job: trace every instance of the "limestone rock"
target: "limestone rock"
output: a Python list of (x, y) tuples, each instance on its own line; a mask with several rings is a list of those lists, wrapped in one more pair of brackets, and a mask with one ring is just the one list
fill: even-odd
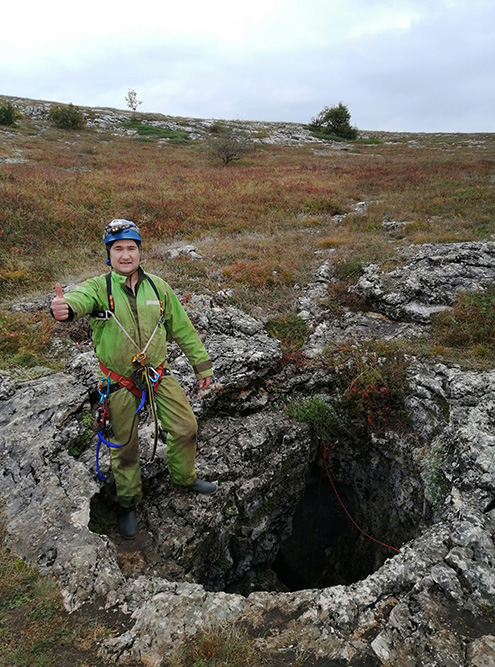
[(483, 288), (483, 284), (495, 282), (495, 242), (465, 242), (467, 243), (427, 244), (420, 246), (410, 246), (405, 255), (405, 263), (391, 271), (381, 271), (379, 265), (368, 265), (365, 270), (356, 287), (356, 291), (362, 294), (383, 313), (392, 319), (427, 322), (431, 314), (448, 308), (459, 291), (473, 291)]
[[(198, 474), (219, 481), (219, 491), (212, 497), (195, 497), (172, 488), (166, 469), (166, 452), (160, 446), (156, 460), (142, 468), (147, 492), (138, 509), (140, 530), (135, 544), (123, 544), (112, 522), (96, 525), (105, 506), (95, 472), (94, 440), (87, 449), (88, 431), (84, 416), (95, 401), (95, 359), (91, 351), (74, 355), (65, 372), (23, 381), (4, 371), (0, 378), (0, 484), (5, 522), (5, 543), (29, 563), (58, 578), (68, 610), (92, 602), (128, 613), (133, 627), (119, 636), (101, 641), (101, 656), (121, 665), (158, 664), (163, 656), (195, 632), (218, 622), (241, 622), (249, 627), (259, 646), (289, 660), (312, 656), (335, 664), (486, 665), (494, 661), (493, 609), (495, 604), (495, 371), (476, 372), (411, 359), (408, 367), (410, 430), (373, 433), (364, 442), (336, 443), (328, 456), (328, 472), (353, 510), (354, 525), (338, 507), (329, 480), (320, 475), (321, 503), (331, 496), (333, 504), (317, 511), (315, 555), (321, 566), (314, 586), (298, 589), (285, 577), (279, 563), (281, 547), (289, 538), (309, 481), (324, 470), (321, 451), (307, 428), (290, 420), (283, 404), (288, 397), (332, 394), (332, 378), (319, 371), (280, 366), (280, 346), (256, 320), (205, 296), (192, 298), (187, 307), (214, 361), (216, 381), (208, 392), (198, 392), (192, 371), (178, 349), (171, 348), (171, 365), (189, 395), (199, 421)], [(321, 303), (304, 302), (313, 333), (305, 352), (324, 345), (323, 324), (332, 332), (386, 335), (413, 335), (428, 322), (410, 322), (418, 313), (410, 304), (449, 307), (455, 292), (493, 279), (494, 243), (433, 246), (411, 249), (409, 265), (385, 275), (370, 267), (359, 286), (375, 300), (376, 313), (342, 315), (337, 325)], [(310, 289), (323, 296), (331, 273), (323, 269)], [(149, 430), (142, 424), (143, 453), (149, 448)], [(313, 520), (307, 509), (300, 515)]]

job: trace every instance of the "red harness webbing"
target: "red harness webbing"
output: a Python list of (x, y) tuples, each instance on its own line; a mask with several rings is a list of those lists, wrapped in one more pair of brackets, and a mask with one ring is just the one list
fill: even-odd
[[(132, 378), (121, 375), (105, 367), (103, 363), (99, 360), (99, 366), (104, 375), (118, 383), (120, 387), (125, 388), (139, 398), (141, 398), (141, 391), (136, 387)], [(163, 363), (155, 369), (158, 375), (158, 380), (154, 383), (155, 391), (164, 374), (164, 368)]]

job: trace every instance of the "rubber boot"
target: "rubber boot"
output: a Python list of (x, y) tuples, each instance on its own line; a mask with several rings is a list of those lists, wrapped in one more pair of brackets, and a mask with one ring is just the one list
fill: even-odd
[(204, 480), (196, 479), (194, 483), (190, 485), (184, 487), (186, 490), (195, 492), (200, 494), (211, 495), (215, 493), (218, 488), (217, 484), (209, 482)]
[(136, 505), (132, 503), (129, 507), (125, 507), (120, 504), (117, 509), (118, 523), (118, 528), (120, 535), (126, 539), (134, 539), (137, 533), (137, 528)]

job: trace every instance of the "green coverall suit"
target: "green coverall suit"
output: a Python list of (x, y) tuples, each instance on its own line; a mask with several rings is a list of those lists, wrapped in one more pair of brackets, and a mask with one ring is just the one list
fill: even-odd
[[(164, 323), (159, 326), (146, 351), (145, 365), (156, 369), (163, 363), (166, 370), (167, 334), (176, 341), (190, 362), (198, 380), (212, 375), (211, 361), (195, 329), (177, 297), (168, 283), (153, 275), (149, 275), (157, 289), (161, 301), (140, 266), (135, 295), (126, 285), (126, 276), (112, 271), (111, 280), (115, 316), (132, 339), (143, 350), (151, 337), (161, 314), (160, 301), (164, 311)], [(167, 464), (173, 484), (190, 485), (197, 479), (194, 466), (197, 438), (197, 423), (186, 396), (175, 378), (166, 373), (156, 388), (155, 399), (158, 417), (167, 436)], [(136, 369), (132, 360), (138, 351), (113, 318), (102, 320), (91, 317), (91, 312), (109, 309), (106, 278), (105, 274), (84, 282), (65, 297), (76, 319), (88, 314), (93, 332), (93, 341), (97, 357), (108, 370), (129, 378)], [(130, 440), (123, 448), (110, 448), (112, 470), (119, 502), (126, 506), (142, 497), (138, 442), (138, 426), (136, 420)], [(109, 395), (110, 420), (114, 436), (110, 441), (119, 444), (127, 442), (139, 399), (124, 387)]]

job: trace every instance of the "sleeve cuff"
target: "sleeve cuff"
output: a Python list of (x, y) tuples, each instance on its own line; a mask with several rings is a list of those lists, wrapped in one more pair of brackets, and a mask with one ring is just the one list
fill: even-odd
[[(69, 322), (73, 320), (75, 315), (73, 310), (70, 305), (68, 306), (69, 310), (68, 316), (66, 320), (64, 320), (65, 322)], [(50, 308), (50, 314), (54, 319), (52, 308)]]
[(201, 379), (213, 375), (212, 365), (211, 360), (208, 360), (192, 366), (195, 374), (198, 379)]

